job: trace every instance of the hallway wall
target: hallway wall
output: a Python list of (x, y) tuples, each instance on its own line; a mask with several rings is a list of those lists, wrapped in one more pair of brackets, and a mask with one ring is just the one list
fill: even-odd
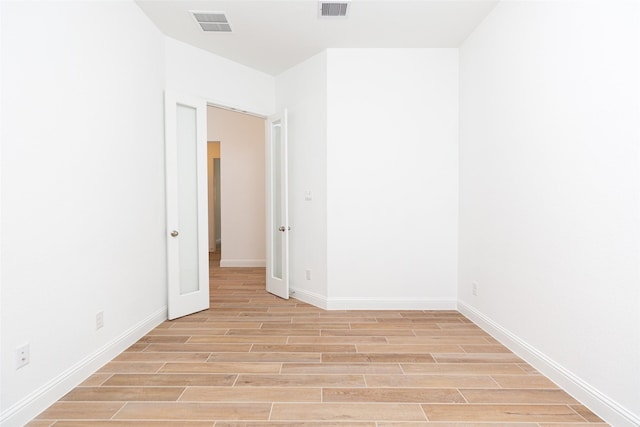
[(265, 228), (265, 119), (224, 109), (209, 106), (207, 110), (208, 141), (220, 141), (220, 157), (224, 163), (221, 169), (221, 237), (224, 244), (221, 261), (221, 267), (260, 267), (265, 266), (266, 233)]

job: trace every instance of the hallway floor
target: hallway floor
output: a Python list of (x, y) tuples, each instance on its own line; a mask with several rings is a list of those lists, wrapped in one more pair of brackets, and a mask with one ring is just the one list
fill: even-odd
[(29, 426), (107, 427), (132, 426), (236, 427), (287, 426), (321, 427), (338, 426), (359, 427), (486, 426), (605, 426), (600, 419), (456, 311), (325, 311), (293, 299), (286, 301), (265, 293), (264, 268), (219, 268), (219, 257), (211, 256), (211, 309), (176, 320), (164, 322), (40, 415)]

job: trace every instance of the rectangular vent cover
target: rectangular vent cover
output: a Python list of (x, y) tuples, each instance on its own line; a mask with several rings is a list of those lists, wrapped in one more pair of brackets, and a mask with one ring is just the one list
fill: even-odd
[(203, 31), (210, 32), (232, 32), (230, 25), (224, 12), (199, 12), (191, 11), (192, 14), (196, 21)]
[(328, 2), (320, 1), (320, 17), (346, 17), (348, 13), (349, 7), (349, 2)]

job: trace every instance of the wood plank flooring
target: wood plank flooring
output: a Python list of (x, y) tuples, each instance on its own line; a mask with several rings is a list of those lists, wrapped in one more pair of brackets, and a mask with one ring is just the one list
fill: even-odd
[(219, 257), (211, 256), (211, 309), (176, 320), (164, 322), (32, 421), (30, 427), (111, 427), (132, 426), (161, 427), (177, 426), (192, 427), (331, 427), (518, 426), (522, 427), (605, 426), (603, 421), (456, 311), (324, 311), (293, 299), (285, 301), (266, 293), (263, 268), (219, 268)]

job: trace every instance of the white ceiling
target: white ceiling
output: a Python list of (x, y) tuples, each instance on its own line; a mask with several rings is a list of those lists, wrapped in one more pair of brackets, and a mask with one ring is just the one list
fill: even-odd
[[(457, 48), (499, 1), (475, 0), (466, 1), (460, 0), (352, 0), (348, 18), (318, 18), (318, 0), (229, 0), (225, 1), (209, 0), (194, 1), (186, 0), (136, 0), (137, 4), (166, 35), (269, 74), (276, 75), (314, 55), (328, 48)], [(190, 14), (190, 10), (225, 12), (232, 28), (232, 33), (204, 33)]]

